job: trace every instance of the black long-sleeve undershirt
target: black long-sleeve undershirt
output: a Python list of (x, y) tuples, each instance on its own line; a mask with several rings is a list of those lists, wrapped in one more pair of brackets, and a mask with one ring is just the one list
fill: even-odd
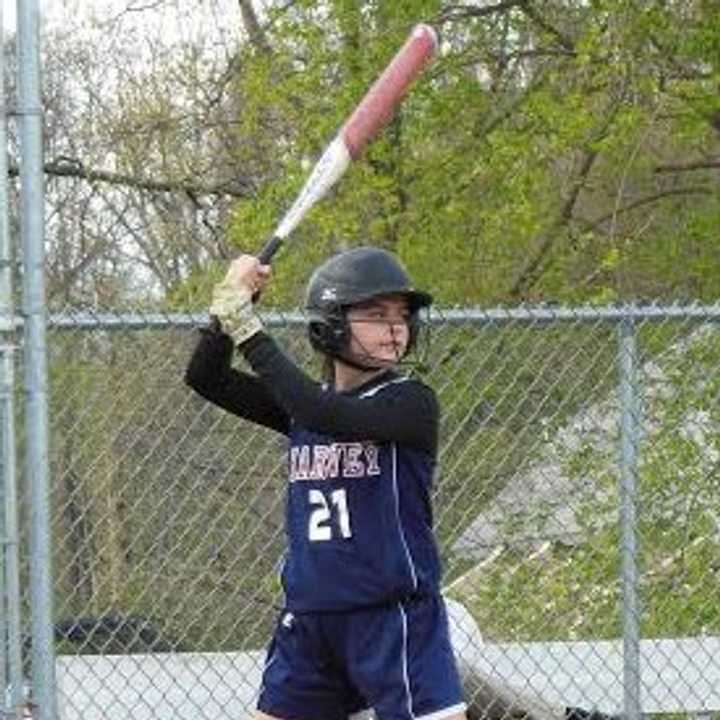
[[(429, 387), (414, 379), (404, 380), (389, 372), (350, 392), (337, 392), (313, 380), (284, 353), (271, 336), (260, 332), (241, 345), (240, 350), (256, 376), (231, 368), (233, 346), (231, 339), (220, 330), (204, 330), (186, 371), (185, 381), (205, 398), (234, 414), (287, 434), (292, 420), (307, 428), (348, 440), (362, 439), (406, 444), (436, 455), (439, 411), (435, 394)], [(372, 393), (373, 388), (386, 384), (378, 393)]]
[(277, 404), (273, 395), (258, 377), (235, 369), (231, 365), (234, 346), (230, 336), (216, 329), (202, 329), (196, 346), (185, 371), (185, 383), (207, 400), (231, 413), (284, 434), (289, 434), (290, 418), (283, 408)]

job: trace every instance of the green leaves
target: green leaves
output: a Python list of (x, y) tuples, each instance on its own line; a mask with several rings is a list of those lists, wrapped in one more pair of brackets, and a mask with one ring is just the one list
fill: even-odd
[[(337, 248), (369, 242), (397, 249), (417, 276), (418, 284), (431, 286), (442, 303), (489, 304), (527, 300), (580, 301), (682, 295), (717, 296), (719, 279), (710, 267), (718, 253), (715, 176), (682, 169), (690, 163), (718, 156), (720, 141), (714, 125), (720, 112), (717, 90), (720, 25), (713, 3), (643, 4), (612, 0), (587, 6), (555, 0), (533, 10), (530, 6), (445, 16), (438, 28), (443, 39), (441, 56), (412, 89), (392, 123), (299, 228), (277, 264), (277, 276), (290, 283), (272, 295), (277, 302), (294, 304), (313, 263)], [(440, 7), (430, 2), (359, 4), (336, 0), (322, 5), (301, 3), (274, 11), (270, 53), (244, 53), (236, 85), (239, 110), (236, 159), (256, 177), (257, 196), (236, 206), (229, 231), (237, 247), (257, 249), (290, 204), (319, 154), (419, 19), (431, 17)], [(690, 283), (676, 262), (676, 237), (693, 238), (696, 279)]]

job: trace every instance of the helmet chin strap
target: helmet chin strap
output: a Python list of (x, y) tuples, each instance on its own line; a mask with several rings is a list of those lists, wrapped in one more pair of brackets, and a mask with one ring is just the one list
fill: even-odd
[(377, 359), (370, 355), (360, 356), (354, 356), (347, 354), (337, 355), (337, 359), (345, 364), (360, 370), (369, 371), (388, 369), (401, 362), (401, 359), (394, 363)]
[[(385, 369), (388, 366), (377, 364), (366, 364), (361, 362), (361, 359), (351, 356), (343, 354), (335, 356), (335, 359), (358, 370), (369, 371)], [(367, 357), (372, 360), (371, 356)]]
[(353, 355), (349, 352), (349, 348), (339, 353), (336, 357), (340, 361), (357, 369), (369, 371), (387, 369), (393, 365), (402, 363), (407, 354), (407, 348), (403, 356), (397, 356), (394, 362), (382, 360), (367, 352), (360, 342), (357, 341), (364, 353), (362, 356)]

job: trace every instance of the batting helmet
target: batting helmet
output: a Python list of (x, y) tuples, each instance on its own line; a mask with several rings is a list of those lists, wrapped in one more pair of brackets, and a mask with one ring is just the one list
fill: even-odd
[(349, 346), (350, 332), (345, 310), (350, 306), (382, 295), (401, 294), (407, 298), (411, 312), (409, 324), (410, 334), (407, 351), (412, 348), (418, 333), (418, 311), (432, 303), (432, 295), (414, 288), (406, 271), (395, 255), (383, 249), (374, 247), (358, 247), (334, 255), (318, 267), (311, 277), (307, 287), (306, 306), (310, 314), (308, 330), (309, 340), (315, 349), (331, 357), (343, 358)]

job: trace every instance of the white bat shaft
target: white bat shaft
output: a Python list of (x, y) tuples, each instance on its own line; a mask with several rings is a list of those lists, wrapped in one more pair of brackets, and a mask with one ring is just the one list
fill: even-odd
[(311, 207), (324, 196), (327, 192), (344, 173), (351, 161), (351, 156), (341, 136), (339, 134), (327, 147), (325, 151), (314, 167), (310, 176), (292, 206), (284, 216), (275, 231), (274, 236), (281, 239), (286, 238), (298, 224)]

